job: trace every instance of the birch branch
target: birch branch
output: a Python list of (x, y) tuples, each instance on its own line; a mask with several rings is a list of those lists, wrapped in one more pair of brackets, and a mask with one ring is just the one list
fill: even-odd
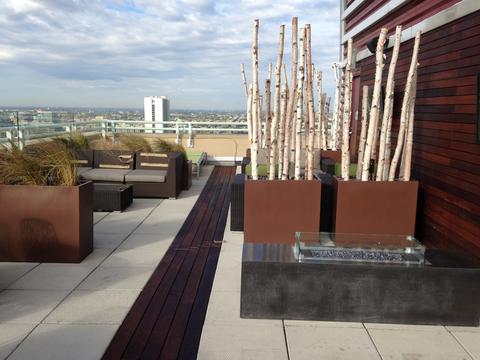
[(300, 50), (299, 79), (297, 89), (297, 93), (296, 122), (295, 157), (295, 180), (300, 180), (301, 170), (301, 143), (302, 129), (303, 107), (303, 90), (305, 75), (305, 42), (306, 32), (305, 28), (302, 28), (301, 35), (299, 40)]
[(338, 71), (338, 66), (335, 62), (332, 66), (332, 68), (334, 73), (335, 85), (335, 93), (333, 109), (333, 113), (332, 136), (332, 146), (334, 150), (336, 150), (338, 145), (337, 132), (338, 118), (339, 114), (340, 98), (340, 81)]
[(327, 128), (330, 123), (330, 104), (331, 98), (326, 96), (324, 92), (323, 96), (325, 99), (325, 103), (323, 111), (324, 114), (322, 124), (323, 124), (322, 133), (322, 149), (327, 151), (329, 142), (327, 140)]
[(405, 148), (404, 153), (405, 154), (403, 168), (403, 181), (409, 181), (411, 176), (411, 170), (413, 147), (414, 118), (415, 114), (414, 110), (415, 108), (416, 93), (417, 81), (417, 68), (415, 71), (414, 78), (412, 86), (412, 95), (410, 103), (410, 107), (408, 123), (408, 128)]
[(382, 27), (377, 44), (376, 51), (376, 66), (374, 87), (373, 91), (371, 108), (369, 118), (368, 130), (362, 167), (362, 175), (361, 180), (366, 182), (369, 178), (369, 172), (372, 149), (373, 139), (375, 135), (375, 119), (377, 118), (379, 109), (379, 102), (381, 89), (382, 75), (384, 65), (383, 58), (383, 49), (386, 39), (388, 29)]
[(285, 136), (283, 157), (282, 174), (282, 180), (286, 180), (288, 177), (290, 164), (291, 148), (292, 150), (291, 142), (293, 142), (295, 138), (291, 132), (291, 128), (293, 128), (293, 109), (295, 105), (295, 95), (297, 84), (297, 75), (298, 53), (298, 19), (294, 16), (292, 19), (292, 36), (291, 43), (292, 41), (291, 62), (291, 85), (289, 91), (286, 113), (285, 130)]
[(393, 107), (393, 90), (395, 71), (400, 48), (402, 27), (397, 25), (395, 35), (395, 40), (388, 72), (385, 92), (386, 96), (382, 121), (378, 155), (376, 179), (378, 181), (384, 180), (383, 176), (385, 164), (386, 133), (387, 133), (388, 124), (391, 120), (390, 115), (390, 107)]
[(273, 120), (271, 126), (271, 141), (270, 156), (269, 177), (270, 181), (275, 179), (275, 170), (277, 147), (277, 140), (278, 126), (280, 119), (280, 103), (281, 91), (280, 87), (281, 81), (281, 72), (282, 62), (284, 47), (284, 38), (285, 26), (281, 24), (280, 29), (280, 36), (279, 45), (275, 70), (275, 82), (274, 105), (274, 111)]
[(342, 126), (342, 170), (341, 175), (343, 180), (349, 180), (349, 168), (350, 164), (349, 143), (350, 120), (351, 118), (351, 103), (352, 81), (351, 65), (352, 61), (353, 43), (352, 39), (350, 37), (347, 44), (347, 59), (345, 70), (345, 85), (344, 106)]
[(245, 67), (243, 63), (241, 65), (241, 71), (242, 79), (244, 87), (245, 96), (248, 98), (248, 89), (246, 77), (245, 71)]
[(398, 135), (396, 149), (390, 165), (388, 180), (392, 182), (395, 178), (396, 170), (401, 154), (404, 140), (405, 130), (406, 121), (409, 114), (409, 110), (408, 106), (410, 99), (411, 101), (413, 87), (412, 82), (414, 78), (418, 63), (418, 56), (421, 34), (419, 30), (416, 34), (411, 62), (407, 78), (401, 112), (400, 121), (400, 127)]
[[(278, 146), (279, 155), (278, 156), (278, 179), (281, 179), (283, 171), (283, 160), (285, 140), (285, 132), (287, 117), (286, 119), (287, 113), (288, 91), (288, 84), (285, 72), (284, 74), (284, 78), (281, 95), (281, 116)], [(285, 67), (285, 64), (283, 64), (283, 68), (286, 73)]]
[(265, 144), (267, 155), (267, 166), (269, 169), (270, 159), (269, 161), (270, 145), (270, 138), (271, 116), (271, 71), (273, 65), (269, 64), (269, 71), (268, 76), (265, 82), (265, 93), (264, 98), (265, 96)]
[(252, 108), (252, 135), (251, 154), (251, 158), (252, 176), (253, 180), (258, 180), (258, 141), (257, 137), (258, 113), (257, 109), (259, 105), (258, 102), (258, 92), (259, 94), (258, 85), (258, 42), (259, 20), (255, 18), (254, 23), (253, 33), (252, 52), (252, 77), (253, 81), (252, 94), (253, 101)]
[(313, 160), (315, 129), (315, 115), (314, 106), (313, 83), (313, 68), (312, 64), (311, 41), (311, 26), (306, 24), (306, 69), (308, 89), (307, 97), (308, 101), (308, 109), (309, 119), (308, 126), (309, 130), (308, 134), (307, 153), (307, 167), (306, 180), (313, 180)]
[(367, 127), (368, 119), (368, 86), (363, 86), (362, 93), (362, 102), (361, 125), (361, 129), (359, 145), (358, 149), (357, 166), (356, 179), (361, 180), (362, 171), (363, 167), (363, 157), (366, 140)]
[[(389, 111), (388, 122), (387, 126), (385, 144), (386, 142), (385, 149), (385, 162), (383, 172), (383, 177), (382, 175), (383, 180), (387, 180), (389, 172), (391, 159), (391, 150), (392, 146), (391, 141), (391, 133), (393, 117), (393, 106), (389, 106), (391, 107), (387, 110)], [(391, 95), (392, 97), (394, 94), (394, 87), (395, 85), (393, 84)]]
[(324, 132), (325, 128), (324, 109), (324, 103), (322, 89), (322, 72), (318, 69), (316, 72), (316, 79), (318, 99), (317, 108), (318, 108), (317, 113), (317, 144), (318, 148), (326, 150), (323, 145), (325, 139)]

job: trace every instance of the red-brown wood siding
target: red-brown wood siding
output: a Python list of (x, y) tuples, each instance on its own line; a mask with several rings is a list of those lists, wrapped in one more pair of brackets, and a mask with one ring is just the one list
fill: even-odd
[[(429, 246), (462, 250), (474, 257), (480, 259), (480, 144), (476, 141), (477, 97), (477, 75), (480, 71), (480, 11), (422, 35), (420, 48), (415, 123), (413, 165), (413, 178), (420, 181), (421, 189), (417, 236)], [(402, 44), (395, 81), (394, 132), (397, 128), (406, 77), (410, 61), (413, 39)], [(373, 86), (374, 74), (374, 60), (372, 56), (357, 63), (357, 71), (360, 75), (362, 85)], [(391, 48), (387, 53), (387, 58), (383, 76), (385, 81), (391, 54)]]
[[(434, 1), (428, 0), (410, 0), (392, 12), (353, 37), (354, 47), (359, 50), (365, 48), (367, 42), (374, 37), (378, 36), (380, 28), (385, 27), (389, 29), (389, 35), (394, 34), (396, 25), (401, 25), (405, 28), (410, 27), (461, 1), (462, 0), (438, 0)], [(371, 1), (367, 1), (353, 13), (347, 17), (345, 26), (346, 33), (363, 20), (374, 13), (377, 9), (388, 2), (384, 0), (375, 0)]]

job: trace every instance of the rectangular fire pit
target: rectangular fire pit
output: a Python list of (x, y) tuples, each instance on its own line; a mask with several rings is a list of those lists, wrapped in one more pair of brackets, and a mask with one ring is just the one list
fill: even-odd
[(399, 247), (388, 243), (393, 239), (388, 237), (375, 249), (375, 237), (369, 249), (364, 238), (357, 244), (338, 244), (346, 238), (329, 235), (337, 245), (322, 250), (319, 241), (315, 250), (313, 243), (308, 246), (297, 243), (293, 246), (286, 244), (257, 244), (245, 243), (243, 250), (241, 292), (241, 317), (248, 318), (365, 322), (478, 326), (480, 317), (480, 268), (459, 254), (437, 250), (425, 250), (419, 243), (403, 238), (410, 246)]

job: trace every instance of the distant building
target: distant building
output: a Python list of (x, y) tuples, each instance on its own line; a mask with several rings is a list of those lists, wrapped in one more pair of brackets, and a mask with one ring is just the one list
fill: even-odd
[(51, 111), (46, 111), (38, 110), (34, 115), (34, 120), (38, 123), (59, 123), (60, 119), (59, 114)]
[(150, 96), (144, 98), (144, 119), (147, 124), (145, 124), (145, 128), (153, 128), (156, 130), (145, 130), (146, 133), (163, 133), (164, 129), (164, 122), (169, 120), (169, 100), (164, 96)]

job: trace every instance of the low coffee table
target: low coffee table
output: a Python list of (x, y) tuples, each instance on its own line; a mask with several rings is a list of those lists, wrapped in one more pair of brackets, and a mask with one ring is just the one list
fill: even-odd
[(133, 185), (116, 184), (100, 183), (94, 183), (94, 211), (123, 211), (130, 206), (133, 200)]

